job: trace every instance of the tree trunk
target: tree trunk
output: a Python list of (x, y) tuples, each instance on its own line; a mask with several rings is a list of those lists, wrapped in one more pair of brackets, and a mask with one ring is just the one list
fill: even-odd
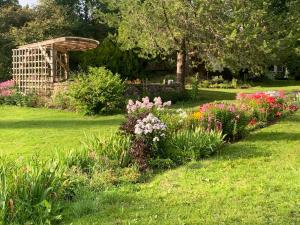
[(186, 43), (184, 39), (182, 42), (180, 51), (177, 52), (177, 69), (176, 73), (177, 77), (177, 82), (180, 83), (183, 88), (185, 84), (185, 80), (187, 73), (187, 54)]

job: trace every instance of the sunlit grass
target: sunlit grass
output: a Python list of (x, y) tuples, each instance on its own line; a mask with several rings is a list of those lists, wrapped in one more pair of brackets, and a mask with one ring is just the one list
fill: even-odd
[(71, 150), (71, 148), (78, 148), (85, 135), (92, 133), (102, 135), (107, 135), (116, 130), (123, 118), (123, 115), (107, 116), (102, 116), (88, 117), (75, 113), (49, 109), (31, 108), (26, 108), (7, 106), (0, 106), (0, 154), (7, 155), (15, 157), (17, 155), (23, 156), (29, 154), (48, 155), (57, 151)]
[(253, 133), (244, 140), (225, 147), (220, 154), (212, 158), (198, 162), (194, 162), (176, 169), (170, 170), (156, 176), (148, 183), (121, 188), (114, 190), (95, 194), (84, 198), (76, 204), (72, 216), (81, 215), (83, 208), (87, 210), (90, 214), (80, 218), (71, 220), (72, 224), (182, 224), (274, 224), (300, 224), (299, 196), (300, 188), (300, 111), (297, 114), (278, 123)]

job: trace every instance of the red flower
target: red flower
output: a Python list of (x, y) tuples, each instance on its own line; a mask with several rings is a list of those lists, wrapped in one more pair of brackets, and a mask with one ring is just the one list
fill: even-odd
[(266, 99), (267, 103), (272, 104), (276, 102), (276, 99), (274, 97), (268, 96)]
[(251, 119), (251, 121), (249, 123), (249, 125), (253, 126), (256, 125), (257, 121), (256, 118), (255, 118)]
[(276, 111), (276, 115), (275, 113), (276, 117), (281, 117), (282, 113), (278, 111), (277, 113)]
[(294, 112), (298, 110), (300, 108), (296, 105), (292, 105), (294, 104), (290, 105), (289, 104), (288, 109), (289, 111)]

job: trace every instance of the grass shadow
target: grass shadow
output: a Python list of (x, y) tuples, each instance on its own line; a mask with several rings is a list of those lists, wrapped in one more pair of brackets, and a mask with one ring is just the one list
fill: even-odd
[(103, 126), (107, 126), (120, 125), (123, 120), (120, 118), (116, 119), (112, 119), (90, 120), (28, 120), (20, 121), (16, 120), (4, 121), (0, 121), (0, 129), (29, 129), (27, 128), (34, 129), (50, 128), (61, 129), (72, 129), (76, 127), (80, 128), (81, 127), (88, 127)]
[(203, 90), (199, 90), (199, 95), (195, 100), (191, 100), (182, 102), (177, 102), (174, 106), (174, 108), (193, 108), (197, 107), (202, 104), (215, 101), (223, 101), (234, 100), (236, 96), (236, 93), (229, 92), (223, 91)]

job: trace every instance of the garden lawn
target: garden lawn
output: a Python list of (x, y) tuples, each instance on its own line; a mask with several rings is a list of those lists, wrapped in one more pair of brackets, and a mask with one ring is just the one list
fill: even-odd
[(252, 133), (244, 140), (227, 146), (217, 155), (209, 159), (189, 164), (157, 175), (151, 180), (143, 184), (138, 184), (96, 194), (88, 196), (73, 205), (69, 211), (73, 212), (72, 217), (80, 216), (90, 212), (91, 214), (70, 221), (73, 225), (86, 224), (170, 224), (239, 224), (274, 224), (279, 225), (300, 224), (300, 110), (296, 113), (276, 124)]
[[(30, 155), (34, 154), (45, 155), (51, 154), (57, 150), (64, 151), (79, 147), (81, 142), (84, 138), (85, 134), (94, 134), (103, 136), (108, 135), (113, 131), (115, 131), (123, 119), (123, 115), (86, 117), (79, 114), (50, 109), (30, 108), (24, 108), (8, 106), (0, 106), (0, 154), (9, 155), (13, 157), (20, 155)], [(235, 99), (236, 93), (243, 92), (248, 93), (252, 92), (273, 90), (300, 91), (300, 81), (272, 81), (268, 83), (263, 83), (258, 86), (247, 89), (200, 89), (199, 95), (197, 99), (193, 101), (178, 102), (174, 107), (179, 108), (192, 109), (197, 110), (200, 104), (215, 101), (231, 101)]]
[(12, 156), (32, 154), (48, 155), (57, 151), (55, 150), (68, 150), (79, 147), (81, 141), (85, 139), (85, 135), (95, 134), (104, 136), (109, 134), (117, 129), (123, 118), (123, 115), (109, 116), (104, 116), (86, 117), (78, 114), (56, 110), (48, 109), (30, 108), (26, 108), (7, 106), (0, 106), (0, 154)]

